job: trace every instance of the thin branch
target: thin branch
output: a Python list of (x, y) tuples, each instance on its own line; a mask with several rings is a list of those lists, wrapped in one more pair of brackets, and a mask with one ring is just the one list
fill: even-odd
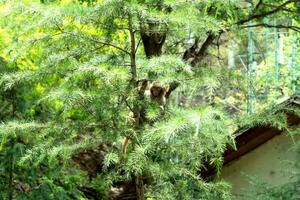
[[(296, 10), (294, 10), (290, 8), (283, 7), (281, 10), (292, 13), (298, 13), (298, 11)], [(278, 7), (277, 6), (272, 4), (265, 3), (264, 5), (267, 7), (274, 8)]]
[[(116, 25), (114, 26), (110, 26), (96, 20), (90, 19), (90, 20), (96, 24), (97, 24), (104, 28), (108, 29), (115, 28), (113, 29), (123, 30), (127, 30), (127, 31), (131, 28), (124, 26), (120, 26)], [(145, 31), (149, 33), (160, 33), (171, 32), (175, 32), (183, 29), (162, 29), (158, 30), (146, 29), (141, 30), (139, 29), (135, 29), (135, 31)], [(165, 24), (165, 22), (160, 22), (162, 23), (156, 23), (159, 24)], [(186, 30), (188, 30), (187, 28)]]
[(257, 9), (258, 10), (259, 7), (263, 4), (263, 0), (259, 0), (259, 1), (255, 7), (254, 9), (254, 13)]
[(297, 10), (293, 10), (288, 8), (282, 8), (282, 10), (290, 13), (294, 13), (298, 14), (298, 11)]
[(211, 33), (209, 33), (206, 39), (200, 48), (200, 50), (195, 54), (195, 58), (191, 63), (192, 66), (194, 66), (202, 60), (206, 51), (216, 37), (216, 36)]
[(260, 13), (256, 14), (255, 13), (251, 15), (244, 19), (242, 19), (236, 22), (235, 24), (237, 25), (241, 25), (254, 19), (256, 19), (271, 15), (276, 13), (282, 10), (282, 8), (283, 8), (288, 5), (295, 2), (299, 2), (299, 0), (289, 0), (280, 5), (275, 8), (274, 9), (267, 12)]
[(133, 114), (134, 112), (134, 110), (130, 105), (125, 97), (125, 95), (123, 101), (124, 101), (126, 105)]
[(130, 44), (131, 44), (130, 48), (131, 48), (130, 52), (128, 52), (130, 56), (131, 70), (132, 78), (131, 82), (132, 80), (133, 85), (136, 85), (135, 81), (136, 81), (137, 74), (136, 59), (136, 44), (135, 33), (133, 27), (132, 17), (129, 13), (128, 20), (129, 31), (130, 39)]
[(135, 53), (136, 53), (140, 44), (142, 40), (140, 39), (138, 42), (137, 46), (136, 44)]
[(120, 47), (115, 44), (99, 40), (92, 38), (87, 38), (94, 42), (102, 44), (108, 46), (113, 47), (119, 50), (124, 52), (125, 53), (130, 55), (130, 52), (125, 49)]
[(206, 50), (216, 37), (217, 36), (215, 36), (211, 33), (209, 33), (209, 34), (205, 41), (202, 45), (200, 49), (197, 54), (197, 56), (204, 55), (204, 54)]
[(262, 23), (260, 24), (256, 24), (241, 26), (242, 28), (257, 27), (261, 27), (276, 28), (284, 28), (293, 30), (297, 32), (300, 32), (300, 27), (296, 26), (292, 26), (291, 24), (291, 26), (279, 24), (280, 25), (274, 25)]
[(110, 26), (102, 22), (96, 20), (92, 18), (89, 18), (90, 21), (105, 28), (110, 29), (113, 27), (115, 29), (124, 30), (128, 30), (129, 28), (125, 26), (119, 26), (115, 24), (113, 25), (115, 26)]
[(108, 42), (107, 42), (100, 40), (92, 38), (84, 37), (80, 35), (77, 35), (71, 32), (63, 31), (65, 30), (60, 30), (62, 33), (70, 35), (75, 37), (79, 37), (87, 39), (93, 42), (98, 43), (103, 45), (112, 47), (121, 51), (129, 55), (130, 55), (130, 52), (123, 48), (118, 46), (115, 44)]

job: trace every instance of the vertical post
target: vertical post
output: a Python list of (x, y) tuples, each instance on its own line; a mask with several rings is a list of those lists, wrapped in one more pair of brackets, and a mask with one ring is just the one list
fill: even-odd
[(234, 43), (231, 43), (228, 47), (228, 68), (230, 69), (235, 68), (235, 54), (234, 47), (235, 47)]
[(284, 45), (283, 36), (285, 35), (278, 33), (278, 61), (279, 67), (283, 65), (284, 63)]
[(253, 91), (252, 79), (253, 77), (253, 62), (254, 60), (253, 55), (254, 47), (253, 34), (253, 30), (251, 26), (249, 29), (248, 27), (248, 46), (247, 51), (248, 55), (247, 56), (248, 60), (247, 67), (247, 76), (248, 82), (247, 80), (248, 85), (248, 89), (247, 87), (248, 92), (247, 109), (248, 114), (254, 113), (253, 112), (253, 96), (254, 98)]
[(291, 72), (291, 88), (293, 92), (296, 92), (296, 86), (295, 82), (297, 77), (296, 76), (296, 64), (297, 48), (297, 33), (294, 33), (292, 37), (292, 45), (291, 60), (289, 66), (289, 68)]
[(188, 38), (186, 42), (188, 48), (190, 48), (194, 43), (194, 37), (189, 24), (187, 26), (187, 30)]
[[(275, 26), (274, 31), (274, 36), (275, 52), (274, 50), (275, 54), (274, 56), (275, 72), (275, 76), (276, 84), (278, 87), (279, 81), (279, 77), (280, 79), (279, 73), (280, 75), (279, 68), (279, 35), (276, 27)], [(276, 20), (275, 22), (274, 20), (274, 25), (276, 26)]]
[[(265, 41), (269, 41), (270, 33), (270, 29), (269, 27), (265, 27), (264, 29), (264, 33)], [(265, 82), (265, 86), (268, 86), (271, 78), (270, 74), (271, 75), (270, 71), (268, 70), (266, 75)], [(263, 20), (263, 22), (264, 24), (269, 25), (270, 23), (270, 21), (268, 17), (265, 17)], [(265, 50), (265, 58), (268, 58), (269, 54), (268, 47), (266, 52)], [(269, 87), (264, 88), (266, 89), (266, 96), (268, 96), (269, 92)], [(266, 44), (269, 48), (269, 44), (268, 42)]]

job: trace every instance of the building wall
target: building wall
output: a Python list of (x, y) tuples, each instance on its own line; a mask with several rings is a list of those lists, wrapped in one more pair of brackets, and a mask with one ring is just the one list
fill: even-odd
[(274, 137), (270, 140), (248, 153), (237, 159), (229, 163), (223, 167), (221, 177), (232, 185), (232, 193), (237, 197), (241, 197), (245, 195), (245, 191), (249, 191), (253, 189), (249, 181), (248, 175), (256, 176), (261, 180), (265, 181), (272, 184), (280, 184), (288, 181), (290, 178), (284, 171), (289, 169), (289, 164), (286, 163), (287, 160), (295, 160), (296, 154), (290, 150), (292, 142), (292, 138), (288, 136), (283, 134)]

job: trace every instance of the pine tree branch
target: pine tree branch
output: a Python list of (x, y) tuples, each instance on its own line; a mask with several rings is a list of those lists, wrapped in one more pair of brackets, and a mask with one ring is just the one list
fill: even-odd
[(112, 43), (107, 42), (98, 40), (91, 38), (89, 38), (91, 41), (102, 44), (108, 46), (113, 47), (121, 51), (122, 51), (127, 54), (130, 55), (130, 52), (125, 49), (118, 46)]
[(96, 39), (95, 38), (85, 37), (75, 34), (71, 32), (63, 31), (65, 30), (60, 30), (62, 33), (70, 35), (75, 37), (79, 37), (90, 40), (90, 41), (101, 44), (103, 45), (112, 47), (125, 53), (129, 55), (130, 55), (130, 52), (123, 48), (118, 46), (115, 44), (108, 42)]
[[(292, 3), (299, 2), (299, 0), (289, 0), (283, 3), (271, 10), (267, 12), (260, 13), (256, 13), (256, 10), (262, 6), (263, 4), (264, 6), (263, 0), (260, 0), (256, 6), (255, 7), (252, 14), (249, 16), (234, 23), (233, 25), (242, 25), (253, 20), (265, 17), (279, 12), (285, 9), (286, 6)], [(192, 66), (196, 66), (196, 64), (200, 62), (205, 56), (204, 55), (208, 48), (213, 42), (215, 38), (220, 37), (221, 34), (224, 33), (224, 30), (220, 30), (218, 35), (214, 35), (211, 33), (209, 33), (206, 39), (197, 53), (194, 60), (191, 63)], [(298, 32), (299, 32), (299, 27), (295, 26), (291, 26), (279, 25), (275, 26), (264, 24), (260, 25), (255, 25), (258, 26), (272, 27), (285, 28), (289, 28)], [(231, 26), (230, 26), (225, 30), (228, 31), (231, 29)]]
[(259, 13), (257, 14), (255, 13), (251, 15), (244, 19), (242, 19), (236, 22), (235, 24), (237, 25), (241, 25), (253, 20), (256, 19), (262, 18), (276, 13), (281, 11), (284, 7), (292, 3), (299, 2), (299, 0), (289, 0), (280, 5), (275, 8), (274, 9), (267, 12)]
[(297, 32), (300, 32), (300, 27), (296, 26), (282, 25), (283, 24), (275, 25), (274, 25), (262, 23), (260, 24), (256, 24), (241, 26), (242, 28), (257, 27), (261, 27), (276, 28), (284, 28), (293, 30)]

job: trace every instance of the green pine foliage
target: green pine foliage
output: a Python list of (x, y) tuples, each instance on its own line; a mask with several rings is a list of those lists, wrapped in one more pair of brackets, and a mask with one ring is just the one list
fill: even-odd
[[(228, 145), (234, 146), (232, 132), (236, 127), (226, 111), (223, 100), (226, 96), (224, 88), (238, 86), (244, 75), (203, 63), (199, 63), (195, 69), (183, 60), (181, 55), (185, 48), (185, 43), (190, 32), (200, 39), (209, 33), (214, 35), (230, 30), (238, 30), (235, 23), (238, 19), (247, 17), (251, 9), (238, 1), (229, 0), (223, 1), (194, 1), (146, 0), (74, 1), (70, 0), (54, 1), (13, 1), (0, 2), (0, 103), (2, 107), (0, 111), (0, 199), (18, 199), (89, 199), (87, 193), (93, 193), (100, 199), (108, 199), (122, 184), (133, 181), (135, 177), (144, 177), (145, 199), (231, 199), (230, 185), (217, 179), (210, 181), (204, 180), (200, 173), (207, 163), (215, 167), (218, 175), (222, 164), (222, 154)], [(158, 80), (165, 83), (176, 81), (179, 86), (168, 101), (166, 108), (162, 111), (157, 104), (138, 96), (136, 80), (146, 78), (151, 81)], [(146, 58), (141, 34), (144, 30), (148, 36), (166, 34), (166, 40), (160, 56)], [(145, 111), (147, 121), (141, 125), (136, 123), (136, 109)], [(280, 128), (286, 127), (285, 121), (278, 116), (267, 120)], [(126, 137), (130, 139), (126, 154), (122, 154), (121, 145)]]
[[(136, 88), (128, 87), (131, 78), (129, 60), (128, 16), (132, 16), (134, 31), (139, 29), (138, 18), (156, 17), (163, 24), (157, 28), (165, 31), (167, 23), (176, 24), (179, 29), (185, 26), (178, 15), (185, 13), (190, 6), (174, 5), (177, 12), (167, 17), (164, 11), (157, 11), (153, 2), (108, 1), (89, 7), (74, 3), (63, 6), (57, 4), (43, 5), (36, 3), (7, 3), (3, 5), (5, 20), (1, 22), (6, 31), (12, 31), (10, 51), (5, 48), (7, 65), (12, 67), (13, 71), (4, 71), (1, 77), (1, 89), (17, 96), (13, 117), (9, 118), (3, 117), (4, 122), (1, 128), (1, 157), (8, 162), (1, 163), (1, 185), (3, 198), (32, 199), (75, 199), (85, 198), (81, 188), (86, 187), (93, 188), (101, 198), (108, 198), (109, 192), (117, 182), (129, 180), (136, 175), (150, 177), (146, 186), (146, 196), (150, 199), (201, 199), (214, 198), (225, 199), (230, 197), (227, 184), (218, 181), (207, 183), (197, 174), (204, 163), (208, 162), (216, 166), (222, 166), (222, 153), (227, 144), (233, 141), (227, 127), (228, 121), (223, 111), (210, 108), (183, 109), (171, 106), (162, 117), (156, 104), (141, 103), (150, 105), (146, 108), (146, 117), (154, 122), (138, 129), (134, 128), (131, 110), (137, 100)], [(138, 78), (146, 77), (152, 80), (188, 82), (194, 73), (178, 56), (168, 55), (150, 59), (144, 58), (141, 45), (137, 50), (138, 55), (137, 60)], [(85, 149), (93, 149), (104, 143), (109, 145), (101, 165), (97, 166), (101, 172), (97, 176), (90, 179), (87, 171), (81, 170), (71, 157)], [(133, 138), (128, 147), (126, 157), (122, 160), (120, 147), (125, 135)], [(7, 25), (7, 21), (15, 19), (18, 23)], [(33, 122), (27, 122), (28, 118)]]

